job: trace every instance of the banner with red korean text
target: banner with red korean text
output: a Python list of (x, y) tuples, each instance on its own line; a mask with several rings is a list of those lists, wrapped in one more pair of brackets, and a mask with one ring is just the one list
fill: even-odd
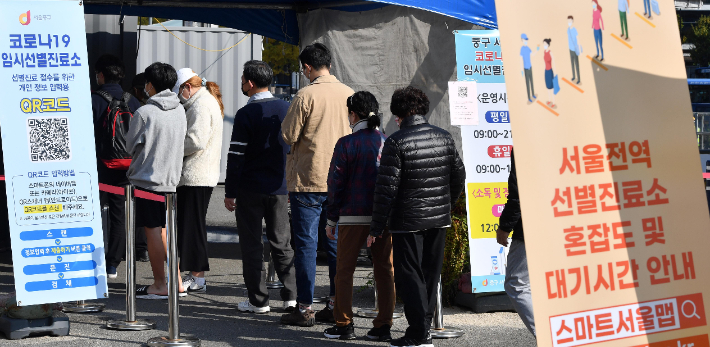
[(691, 122), (692, 113), (675, 10), (672, 1), (591, 0), (587, 1), (551, 0), (526, 1), (496, 0), (509, 106), (515, 138), (517, 168), (538, 345), (566, 347), (588, 345), (608, 347), (625, 346), (708, 346), (707, 314), (710, 310), (710, 257), (709, 216), (698, 159), (697, 141)]

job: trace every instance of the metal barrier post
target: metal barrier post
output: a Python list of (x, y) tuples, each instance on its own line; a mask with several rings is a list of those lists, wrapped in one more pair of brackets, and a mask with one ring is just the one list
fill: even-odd
[(87, 303), (83, 300), (79, 300), (74, 303), (68, 303), (64, 304), (63, 312), (68, 313), (91, 313), (102, 312), (106, 306), (104, 304), (92, 303)]
[(126, 317), (125, 321), (115, 320), (117, 321), (110, 321), (106, 323), (106, 328), (117, 330), (128, 330), (132, 331), (149, 330), (156, 328), (156, 322), (146, 319), (136, 320), (136, 276), (135, 243), (135, 226), (134, 187), (131, 185), (125, 185), (125, 196), (126, 200), (125, 205), (126, 243)]
[(265, 284), (266, 284), (267, 289), (279, 289), (284, 288), (284, 286), (281, 282), (276, 279), (275, 272), (275, 266), (271, 257), (269, 257), (268, 270), (268, 274), (267, 279)]
[(442, 339), (457, 338), (463, 336), (464, 332), (460, 329), (449, 327), (444, 326), (443, 315), (442, 292), (441, 278), (440, 278), (437, 291), (437, 297), (436, 310), (434, 314), (433, 321), (433, 326), (430, 333), (433, 339)]
[[(374, 299), (375, 303), (374, 308), (361, 308), (357, 311), (356, 316), (364, 318), (369, 318), (373, 319), (377, 317), (379, 313), (378, 294), (376, 282), (377, 281), (373, 280), (374, 292)], [(402, 317), (402, 313), (394, 312), (392, 318), (397, 319)]]
[(176, 211), (176, 193), (170, 193), (166, 195), (167, 221), (166, 227), (167, 243), (168, 283), (168, 303), (169, 325), (168, 336), (152, 338), (146, 344), (151, 347), (173, 347), (180, 346), (197, 347), (201, 346), (201, 341), (195, 337), (189, 336), (181, 336), (179, 329), (179, 282), (181, 280), (178, 268), (177, 234), (176, 229), (177, 220)]

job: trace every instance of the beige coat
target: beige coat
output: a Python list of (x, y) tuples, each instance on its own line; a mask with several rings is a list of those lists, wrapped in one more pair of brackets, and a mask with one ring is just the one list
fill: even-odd
[(289, 108), (287, 115), (282, 124), (282, 135), (285, 142), (292, 147), (287, 159), (286, 174), (288, 192), (328, 192), (327, 179), (331, 160), (336, 142), (342, 137), (351, 133), (346, 102), (348, 97), (355, 93), (352, 89), (338, 81), (336, 77), (331, 75), (325, 75), (317, 79), (311, 84), (301, 89), (294, 98)]

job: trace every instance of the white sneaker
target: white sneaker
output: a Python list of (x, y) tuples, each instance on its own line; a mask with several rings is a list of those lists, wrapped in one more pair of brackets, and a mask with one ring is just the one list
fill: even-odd
[(188, 273), (182, 280), (185, 291), (190, 293), (194, 292), (205, 293), (207, 287), (206, 283), (206, 279), (203, 285), (199, 285), (197, 282), (197, 278)]
[(283, 307), (282, 305), (283, 310), (289, 312), (295, 310), (298, 305), (296, 300), (292, 300), (290, 301), (283, 301)]
[(248, 300), (241, 302), (238, 305), (238, 310), (241, 312), (262, 313), (266, 313), (270, 312), (270, 306), (261, 307), (257, 307), (253, 305)]

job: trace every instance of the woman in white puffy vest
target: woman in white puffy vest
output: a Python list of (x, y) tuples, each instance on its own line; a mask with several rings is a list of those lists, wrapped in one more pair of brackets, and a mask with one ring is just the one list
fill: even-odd
[(201, 78), (188, 67), (178, 70), (178, 80), (173, 90), (178, 96), (186, 111), (187, 125), (182, 174), (177, 191), (177, 237), (180, 256), (180, 269), (189, 272), (183, 279), (183, 286), (187, 292), (206, 292), (205, 271), (209, 271), (209, 258), (207, 248), (206, 216), (211, 195), (219, 180), (223, 125), (223, 114), (224, 110), (220, 88), (216, 83), (207, 81)]

